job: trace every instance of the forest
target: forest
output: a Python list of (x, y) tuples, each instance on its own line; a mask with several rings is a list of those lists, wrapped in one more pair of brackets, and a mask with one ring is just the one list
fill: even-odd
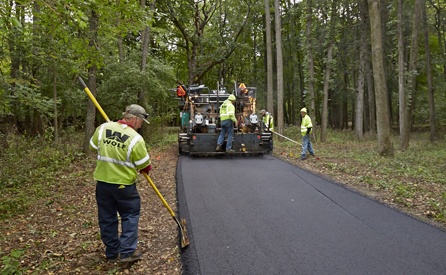
[(273, 114), (276, 124), (275, 131), (293, 139), (300, 138), (300, 108), (307, 107), (315, 128), (313, 139), (318, 159), (299, 161), (300, 147), (275, 137), (273, 154), (291, 163), (330, 177), (370, 197), (446, 229), (445, 131), (446, 107), (446, 4), (444, 0), (282, 0), (215, 0), (139, 1), (117, 0), (10, 0), (0, 2), (0, 181), (2, 185), (0, 204), (0, 250), (2, 274), (85, 274), (181, 274), (180, 256), (175, 237), (176, 227), (150, 188), (142, 185), (141, 194), (145, 199), (140, 244), (149, 254), (147, 258), (129, 269), (104, 263), (102, 245), (98, 236), (93, 180), (94, 158), (88, 149), (89, 140), (95, 128), (105, 120), (83, 91), (78, 78), (83, 79), (111, 120), (120, 119), (125, 106), (136, 103), (148, 110), (150, 125), (140, 129), (153, 160), (153, 178), (169, 202), (175, 202), (175, 170), (177, 158), (177, 133), (180, 111), (171, 90), (180, 85), (202, 84), (214, 89), (223, 85), (230, 91), (236, 82), (257, 88), (257, 112), (264, 109)]
[(76, 78), (81, 76), (111, 118), (116, 119), (126, 104), (138, 103), (148, 109), (155, 126), (175, 125), (179, 113), (169, 90), (177, 85), (203, 84), (215, 88), (218, 84), (230, 87), (235, 80), (258, 88), (259, 105), (275, 115), (279, 134), (287, 126), (299, 123), (299, 109), (306, 106), (318, 126), (318, 140), (327, 140), (327, 129), (352, 129), (359, 140), (369, 133), (377, 136), (380, 155), (392, 154), (393, 145), (388, 142), (390, 134), (400, 135), (399, 148), (408, 148), (411, 130), (429, 130), (431, 142), (442, 137), (446, 112), (445, 88), (446, 74), (446, 4), (439, 0), (391, 1), (366, 0), (350, 1), (341, 0), (273, 1), (232, 0), (226, 1), (93, 1), (68, 1), (14, 0), (1, 2), (0, 101), (1, 134), (12, 131), (31, 136), (52, 136), (56, 142), (67, 127), (74, 126), (84, 130), (86, 139), (102, 119), (83, 92)]

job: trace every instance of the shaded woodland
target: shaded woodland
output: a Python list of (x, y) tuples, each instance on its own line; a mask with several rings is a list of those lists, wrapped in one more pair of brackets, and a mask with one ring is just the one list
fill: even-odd
[(443, 136), (446, 113), (446, 4), (441, 0), (389, 1), (369, 0), (347, 1), (343, 0), (269, 1), (232, 0), (228, 1), (93, 1), (51, 1), (11, 0), (0, 3), (0, 60), (0, 103), (1, 135), (12, 131), (31, 136), (52, 136), (56, 143), (66, 127), (74, 127), (85, 132), (85, 143), (102, 118), (82, 92), (76, 76), (82, 76), (92, 92), (112, 119), (118, 119), (125, 105), (137, 102), (149, 110), (154, 128), (175, 125), (179, 112), (169, 89), (179, 84), (204, 84), (215, 89), (217, 82), (230, 88), (235, 81), (258, 87), (259, 108), (266, 108), (275, 115), (279, 134), (289, 125), (299, 124), (299, 109), (306, 106), (318, 126), (316, 139), (326, 141), (328, 129), (351, 129), (360, 140), (365, 134), (377, 137), (380, 155), (392, 155), (393, 149), (389, 136), (395, 134), (400, 136), (399, 148), (409, 148), (411, 130), (429, 131), (431, 142)]

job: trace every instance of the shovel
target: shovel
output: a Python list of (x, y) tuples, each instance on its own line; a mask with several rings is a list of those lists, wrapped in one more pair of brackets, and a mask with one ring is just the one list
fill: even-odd
[[(167, 209), (170, 214), (177, 224), (180, 231), (181, 243), (181, 247), (184, 248), (189, 245), (189, 241), (187, 236), (186, 223), (186, 219), (181, 219), (181, 223), (177, 218), (175, 214), (167, 203), (164, 198), (161, 194), (156, 186), (146, 172), (142, 172), (143, 175), (147, 180), (157, 195), (161, 200), (163, 204)], [(85, 91), (102, 115), (107, 122), (110, 122), (110, 120), (91, 92), (81, 77), (79, 76), (78, 78)]]

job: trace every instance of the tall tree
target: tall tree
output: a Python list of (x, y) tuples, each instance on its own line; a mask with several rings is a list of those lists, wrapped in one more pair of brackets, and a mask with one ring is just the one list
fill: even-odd
[[(150, 23), (150, 17), (151, 19), (150, 13), (153, 11), (150, 11), (148, 16), (149, 20), (148, 21), (144, 27), (144, 29), (142, 33), (142, 38), (141, 43), (142, 41), (141, 50), (141, 65), (140, 69), (143, 75), (146, 70), (147, 64), (147, 60), (149, 49), (150, 31), (150, 27), (148, 24)], [(138, 93), (138, 101), (139, 105), (143, 106), (147, 111), (145, 89), (141, 88)], [(146, 10), (146, 0), (141, 0), (140, 5), (141, 3), (141, 8), (144, 12), (148, 12)], [(143, 136), (146, 136), (148, 133), (148, 128), (146, 127), (142, 127), (141, 131)], [(152, 0), (152, 5), (150, 10), (154, 9), (155, 1), (156, 0)]]
[(321, 117), (321, 132), (320, 136), (322, 142), (325, 142), (327, 138), (328, 126), (328, 107), (329, 91), (330, 85), (333, 54), (333, 49), (336, 42), (335, 31), (336, 20), (337, 14), (336, 15), (337, 7), (337, 1), (333, 0), (331, 5), (329, 22), (327, 40), (327, 55), (325, 65), (325, 71), (323, 91), (323, 97)]
[[(95, 127), (96, 107), (90, 99), (87, 104), (87, 112), (85, 122), (85, 132), (83, 146), (83, 152), (87, 154), (90, 150), (89, 149), (89, 141), (91, 137), (94, 133)], [(99, 20), (98, 15), (94, 9), (91, 12), (89, 22), (90, 26), (89, 33), (90, 36), (89, 41), (89, 47), (91, 51), (96, 52), (95, 45), (98, 35), (98, 30)], [(96, 87), (97, 66), (95, 63), (91, 63), (88, 69), (88, 85), (91, 92), (95, 98), (97, 94)]]
[(314, 63), (313, 50), (314, 48), (312, 34), (313, 12), (313, 0), (308, 0), (307, 3), (306, 26), (306, 35), (305, 33), (306, 41), (307, 64), (308, 76), (307, 82), (308, 84), (308, 93), (309, 97), (306, 101), (307, 104), (310, 104), (310, 108), (307, 108), (310, 110), (310, 114), (314, 114), (315, 117), (315, 90), (314, 92), (315, 78)]
[(355, 133), (357, 138), (361, 140), (363, 138), (364, 130), (364, 121), (365, 105), (364, 100), (365, 90), (365, 74), (367, 46), (368, 45), (366, 42), (367, 40), (365, 28), (366, 23), (364, 19), (365, 8), (364, 2), (361, 0), (359, 4), (360, 8), (361, 25), (360, 27), (361, 33), (360, 31), (361, 42), (359, 48), (359, 56), (357, 88), (356, 100), (355, 105), (356, 109), (355, 114)]
[(277, 83), (277, 130), (279, 133), (283, 133), (284, 123), (284, 113), (283, 106), (284, 108), (283, 99), (283, 56), (282, 37), (282, 33), (281, 28), (282, 30), (281, 15), (282, 17), (281, 10), (279, 0), (274, 0), (275, 12), (275, 17), (276, 49)]
[[(439, 52), (441, 53), (445, 53), (446, 49), (446, 40), (445, 31), (446, 23), (445, 16), (446, 6), (443, 1), (439, 1), (429, 0), (429, 1), (431, 5), (435, 10), (435, 26), (437, 33), (437, 39), (439, 47)], [(442, 54), (440, 58), (441, 58), (443, 70), (443, 73), (446, 79), (446, 54)]]
[(398, 0), (398, 10), (397, 8), (398, 18), (397, 28), (398, 36), (398, 75), (399, 105), (400, 131), (401, 143), (400, 145), (401, 147), (408, 142), (408, 137), (406, 131), (409, 127), (408, 122), (408, 118), (406, 114), (407, 106), (407, 100), (405, 80), (405, 60), (404, 37), (404, 5), (403, 0)]
[(422, 7), (424, 4), (424, 0), (415, 0), (414, 14), (413, 19), (410, 51), (409, 64), (408, 72), (409, 72), (408, 80), (406, 90), (407, 88), (407, 97), (408, 101), (404, 113), (403, 123), (403, 128), (401, 133), (401, 149), (406, 149), (409, 147), (410, 133), (412, 118), (412, 111), (414, 107), (415, 92), (417, 88), (416, 78), (418, 73), (417, 70), (417, 66), (419, 43), (419, 28), (421, 21), (422, 11)]
[(437, 140), (438, 136), (437, 129), (436, 117), (435, 104), (435, 94), (433, 86), (432, 65), (431, 59), (431, 55), (429, 41), (429, 26), (427, 20), (426, 10), (426, 6), (427, 5), (423, 4), (422, 16), (424, 31), (424, 39), (425, 55), (427, 86), (428, 91), (429, 113), (430, 135), (430, 140), (433, 141)]
[[(239, 39), (248, 21), (251, 10), (252, 3), (244, 0), (239, 3), (236, 11), (228, 9), (228, 13), (234, 11), (237, 15), (237, 20), (232, 21), (227, 18), (225, 20), (235, 23), (224, 30), (227, 34), (222, 36), (223, 40), (216, 44), (214, 40), (209, 41), (209, 35), (205, 35), (209, 27), (221, 25), (211, 20), (221, 20), (214, 15), (221, 5), (230, 4), (224, 1), (203, 1), (183, 0), (181, 1), (163, 1), (159, 3), (159, 7), (170, 16), (169, 17), (179, 34), (180, 35), (174, 38), (176, 46), (184, 50), (187, 56), (188, 76), (188, 84), (201, 83), (202, 79), (211, 69), (227, 60), (235, 50)], [(244, 10), (239, 6), (244, 4)]]
[(376, 93), (377, 119), (378, 149), (379, 154), (385, 156), (393, 156), (393, 146), (391, 142), (390, 123), (388, 107), (388, 102), (386, 81), (383, 56), (382, 31), (380, 8), (380, 4), (379, 0), (368, 0), (370, 20), (371, 34), (372, 59), (374, 78)]
[(273, 75), (272, 52), (272, 43), (271, 24), (270, 5), (269, 0), (264, 0), (265, 8), (265, 14), (266, 48), (266, 61), (267, 87), (266, 91), (267, 97), (267, 108), (270, 113), (274, 115), (274, 111), (273, 88)]

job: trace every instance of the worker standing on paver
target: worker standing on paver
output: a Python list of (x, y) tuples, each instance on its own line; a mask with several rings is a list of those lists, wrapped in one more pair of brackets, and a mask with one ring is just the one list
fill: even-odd
[(237, 121), (235, 115), (235, 108), (234, 104), (236, 100), (235, 96), (231, 94), (223, 103), (220, 107), (220, 113), (221, 131), (217, 141), (217, 145), (216, 150), (217, 152), (223, 151), (222, 145), (226, 134), (227, 134), (226, 151), (228, 153), (234, 153), (234, 150), (232, 148), (232, 142), (234, 127), (234, 123), (237, 128)]
[(310, 155), (314, 157), (315, 155), (312, 145), (310, 135), (311, 132), (313, 127), (312, 122), (310, 117), (307, 113), (307, 109), (303, 107), (300, 111), (302, 119), (301, 125), (302, 143), (302, 152), (300, 158), (301, 160), (305, 160), (307, 151), (311, 154)]

